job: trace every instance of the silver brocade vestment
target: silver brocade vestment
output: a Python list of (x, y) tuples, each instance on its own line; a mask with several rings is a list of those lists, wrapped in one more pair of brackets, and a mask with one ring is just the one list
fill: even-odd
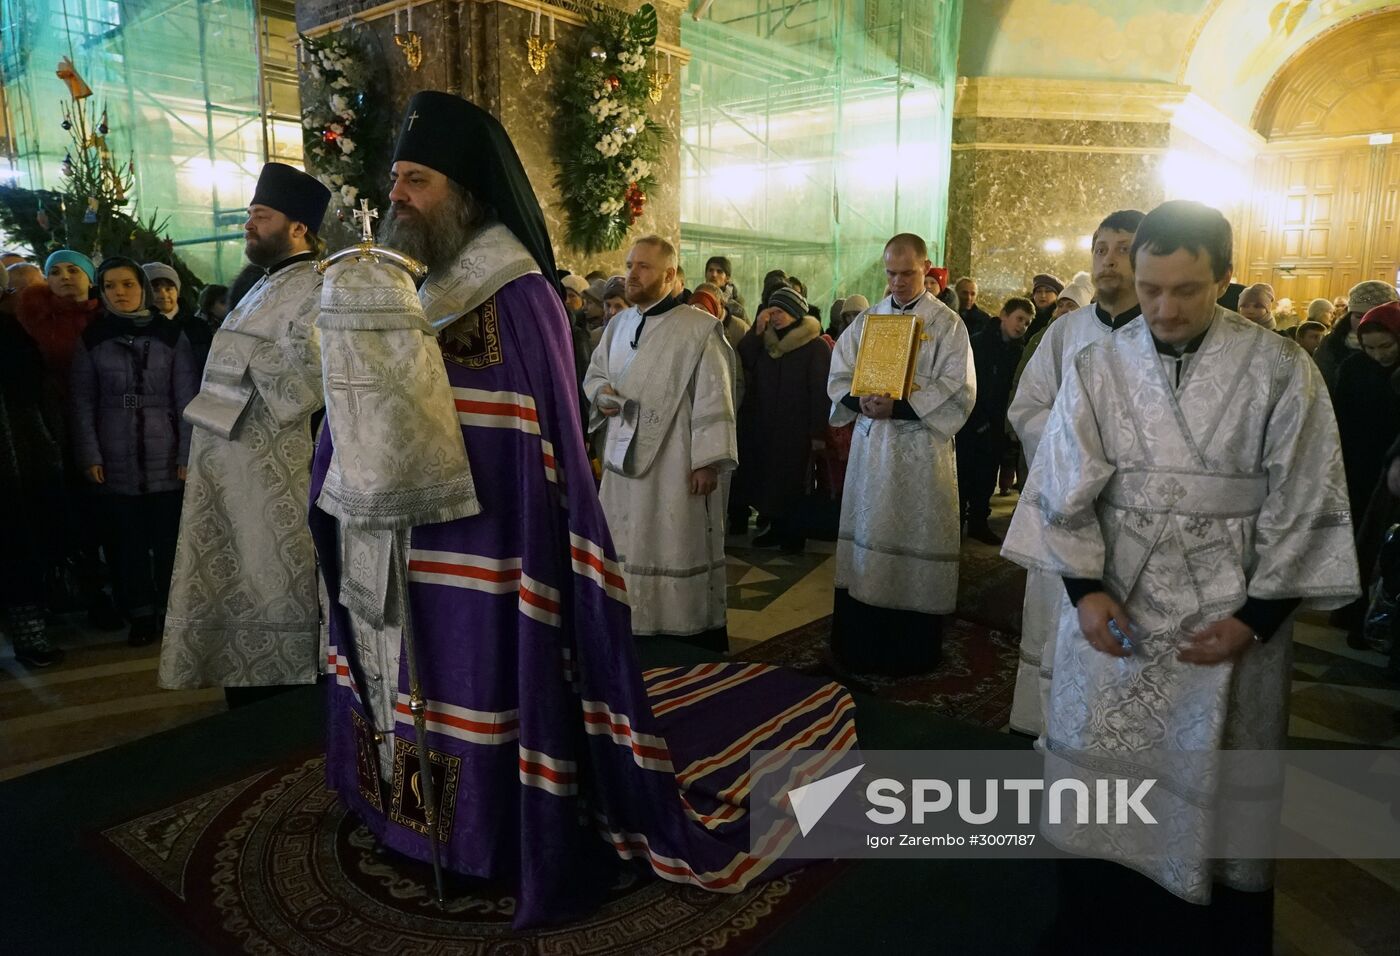
[(925, 338), (919, 349), (914, 376), (915, 390), (907, 400), (919, 419), (873, 420), (853, 412), (840, 402), (850, 391), (866, 315), (899, 313), (890, 296), (856, 318), (836, 342), (827, 390), (832, 400), (831, 423), (837, 426), (856, 421), (842, 501), (835, 586), (865, 604), (929, 614), (950, 614), (956, 606), (959, 565), (960, 530), (954, 437), (971, 413), (975, 401), (976, 378), (967, 328), (957, 315), (926, 292), (904, 311), (919, 314)]
[[(1026, 365), (1008, 412), (1008, 419), (1021, 440), (1027, 462), (1033, 462), (1066, 368), (1080, 350), (1112, 334), (1112, 329), (1099, 320), (1094, 303), (1055, 319), (1045, 332), (1037, 350)], [(1044, 730), (1044, 717), (1053, 670), (1054, 642), (1064, 590), (1063, 581), (1058, 577), (1032, 568), (1027, 575), (1017, 673), (1010, 724), (1014, 729), (1039, 736)]]
[(1336, 424), (1319, 371), (1296, 344), (1218, 307), (1212, 324), (1178, 384), (1168, 374), (1143, 317), (1079, 353), (1069, 363), (1002, 552), (1019, 564), (1065, 577), (1101, 579), (1111, 596), (1123, 603), (1139, 635), (1134, 655), (1123, 659), (1099, 652), (1084, 638), (1063, 596), (1045, 735), (1047, 780), (1087, 781), (1105, 773), (1134, 782), (1155, 779), (1154, 845), (1170, 847), (1170, 856), (1138, 857), (1127, 843), (1133, 830), (1095, 823), (1042, 824), (1048, 840), (1072, 852), (1126, 862), (1189, 902), (1209, 903), (1213, 881), (1241, 890), (1265, 890), (1271, 881), (1270, 860), (1211, 859), (1217, 838), (1232, 826), (1212, 810), (1221, 779), (1220, 750), (1281, 750), (1286, 742), (1292, 625), (1287, 623), (1266, 643), (1250, 645), (1236, 661), (1207, 666), (1180, 662), (1176, 653), (1202, 627), (1233, 615), (1247, 599), (1301, 598), (1305, 607), (1324, 609), (1344, 605), (1360, 590)]
[(159, 672), (162, 687), (251, 686), (314, 682), (320, 670), (320, 623), (314, 552), (307, 524), (307, 501), (312, 450), (311, 416), (322, 407), (321, 360), (315, 325), (323, 282), (310, 261), (291, 264), (260, 280), (231, 313), (215, 336), (200, 393), (185, 410), (185, 418), (195, 425)]

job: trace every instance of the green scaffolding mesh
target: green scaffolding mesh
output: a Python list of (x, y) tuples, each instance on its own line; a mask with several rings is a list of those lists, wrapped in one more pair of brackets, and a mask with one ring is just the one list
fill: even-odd
[(17, 186), (62, 190), (60, 166), (70, 142), (59, 111), (67, 89), (54, 72), (61, 57), (70, 57), (109, 118), (109, 144), (119, 162), (133, 155), (136, 170), (135, 211), (143, 221), (152, 214), (169, 218), (168, 233), (189, 266), (206, 281), (228, 281), (242, 266), (241, 222), (264, 156), (300, 159), (300, 129), (295, 119), (264, 111), (265, 76), (259, 65), (259, 46), (268, 44), (269, 20), (259, 17), (253, 0), (0, 0), (0, 59)]
[(833, 297), (860, 292), (874, 301), (885, 287), (880, 255), (884, 242), (896, 232), (914, 232), (927, 239), (934, 262), (941, 262), (946, 217), (953, 100), (962, 0), (715, 0), (701, 21), (683, 17), (682, 41), (693, 57), (682, 74), (682, 256), (693, 287), (708, 255), (729, 255), (739, 287), (752, 304), (767, 270), (779, 268), (804, 280), (813, 303), (826, 310)]

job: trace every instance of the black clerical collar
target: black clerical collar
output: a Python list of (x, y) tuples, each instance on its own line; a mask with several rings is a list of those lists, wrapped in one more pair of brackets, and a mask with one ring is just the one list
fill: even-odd
[(265, 275), (270, 276), (283, 269), (299, 262), (308, 261), (315, 258), (315, 254), (310, 251), (296, 254), (283, 260), (272, 266), (264, 269)]
[(901, 305), (891, 294), (891, 300), (892, 304), (897, 311), (902, 313), (910, 310), (928, 294), (926, 289), (908, 303)]
[(641, 313), (641, 319), (630, 345), (634, 350), (638, 348), (640, 339), (648, 318), (665, 313), (682, 304), (679, 298), (674, 295), (669, 295)]
[(1126, 311), (1115, 316), (1108, 313), (1101, 304), (1095, 302), (1095, 315), (1104, 326), (1116, 331), (1142, 314), (1140, 304), (1136, 304)]
[(1152, 336), (1155, 348), (1158, 353), (1176, 358), (1197, 352), (1209, 331), (1209, 325), (1206, 330), (1202, 332), (1180, 348), (1163, 342), (1154, 335)]

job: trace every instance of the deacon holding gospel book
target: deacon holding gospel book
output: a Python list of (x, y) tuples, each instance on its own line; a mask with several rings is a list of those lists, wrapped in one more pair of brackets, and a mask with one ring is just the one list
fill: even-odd
[[(856, 317), (838, 340), (832, 357), (828, 393), (832, 399), (831, 423), (837, 427), (855, 421), (842, 506), (836, 570), (832, 649), (840, 665), (864, 673), (913, 674), (933, 670), (941, 660), (942, 616), (955, 610), (958, 583), (959, 513), (953, 437), (969, 416), (974, 403), (976, 383), (967, 329), (957, 315), (924, 290), (923, 279), (930, 264), (923, 239), (902, 233), (889, 240), (883, 254), (891, 295)], [(868, 316), (916, 315), (921, 331), (914, 344), (912, 381), (906, 395), (854, 394), (857, 368), (882, 367), (889, 359), (860, 354)]]

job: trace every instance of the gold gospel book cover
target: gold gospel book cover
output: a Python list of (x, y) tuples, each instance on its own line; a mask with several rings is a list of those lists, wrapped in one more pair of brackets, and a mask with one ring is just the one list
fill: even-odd
[(921, 337), (920, 318), (913, 314), (872, 314), (866, 316), (853, 377), (851, 392), (852, 396), (887, 395), (896, 399), (907, 399), (912, 391), (914, 369)]

